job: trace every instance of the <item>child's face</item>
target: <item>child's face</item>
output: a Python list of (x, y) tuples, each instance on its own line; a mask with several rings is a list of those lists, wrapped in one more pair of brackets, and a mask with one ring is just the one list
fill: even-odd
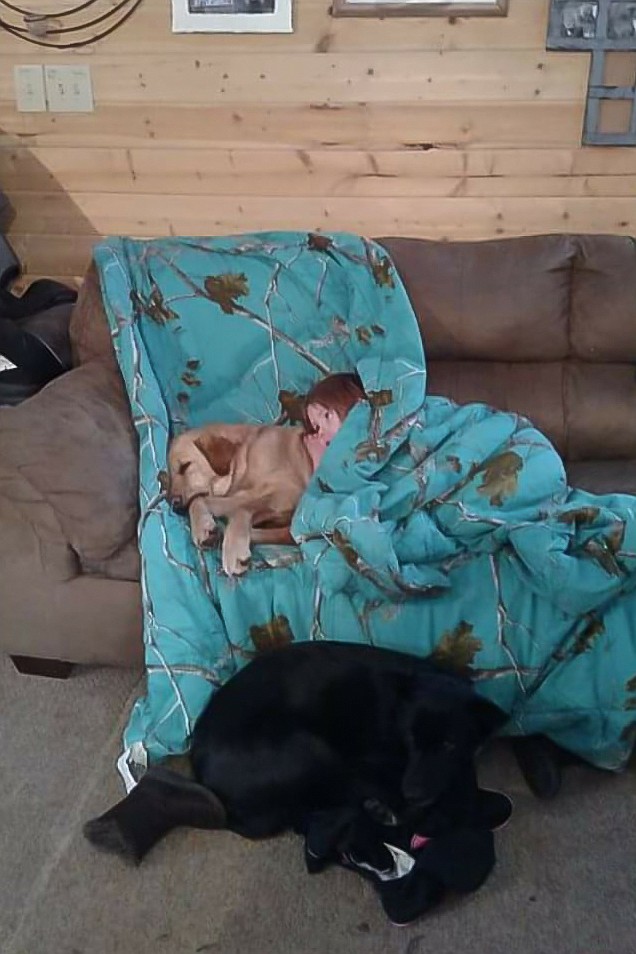
[(319, 437), (328, 444), (333, 438), (341, 426), (341, 421), (336, 411), (332, 409), (328, 409), (319, 404), (309, 404), (307, 411), (307, 416), (312, 427), (315, 432), (315, 436)]
[(312, 459), (314, 469), (316, 468), (327, 447), (341, 426), (341, 421), (336, 411), (332, 409), (328, 409), (319, 404), (310, 403), (307, 409), (307, 417), (314, 432), (306, 436), (306, 445)]

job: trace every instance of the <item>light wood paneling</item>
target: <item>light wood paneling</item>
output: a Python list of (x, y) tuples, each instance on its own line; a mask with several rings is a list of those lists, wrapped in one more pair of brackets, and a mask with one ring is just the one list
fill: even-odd
[[(545, 6), (544, 0), (522, 0), (511, 16), (495, 23), (487, 18), (413, 18), (405, 25), (390, 20), (364, 19), (355, 22), (330, 17), (328, 0), (301, 0), (294, 4), (294, 33), (265, 36), (250, 34), (182, 34), (177, 37), (170, 32), (169, 0), (145, 0), (133, 18), (118, 31), (94, 47), (79, 51), (47, 54), (52, 58), (85, 57), (95, 52), (110, 55), (125, 53), (138, 54), (142, 47), (145, 54), (225, 55), (229, 53), (261, 53), (271, 51), (317, 53), (366, 51), (414, 51), (515, 49), (536, 50), (544, 48), (545, 32), (541, 15), (537, 16), (537, 7)], [(37, 9), (46, 12), (76, 5), (77, 0), (38, 0)], [(16, 40), (0, 32), (0, 55), (18, 53)], [(20, 48), (30, 51), (35, 62), (40, 51), (22, 44)]]
[[(511, 0), (508, 18), (331, 19), (328, 0), (295, 0), (295, 32), (290, 35), (172, 35), (168, 0), (146, 0), (131, 21), (104, 42), (77, 52), (44, 52), (0, 32), (0, 181), (16, 208), (11, 237), (29, 273), (74, 276), (83, 272), (93, 244), (104, 234), (152, 235), (230, 233), (269, 228), (348, 229), (372, 235), (393, 234), (469, 239), (565, 230), (636, 232), (636, 149), (580, 148), (588, 65), (586, 54), (545, 53), (548, 0)], [(40, 62), (90, 63), (97, 107), (93, 114), (18, 114), (13, 101), (13, 65)], [(38, 10), (56, 10), (77, 0), (39, 0)]]
[(26, 199), (19, 193), (121, 193), (167, 195), (266, 196), (307, 196), (309, 179), (312, 196), (375, 196), (381, 188), (383, 196), (532, 195), (577, 196), (636, 195), (636, 149), (590, 150), (466, 150), (438, 148), (429, 150), (355, 150), (243, 148), (186, 150), (169, 148), (159, 150), (111, 148), (89, 148), (81, 151), (68, 147), (17, 148), (0, 150), (0, 181), (21, 207)]
[(411, 196), (340, 197), (290, 196), (283, 203), (278, 196), (170, 195), (137, 194), (133, 203), (128, 193), (111, 193), (105, 196), (93, 193), (18, 193), (21, 228), (32, 235), (115, 233), (138, 235), (220, 234), (272, 228), (295, 229), (344, 229), (373, 233), (455, 235), (459, 238), (464, 231), (498, 234), (502, 228), (524, 232), (538, 229), (587, 231), (596, 230), (623, 231), (636, 226), (636, 193), (632, 190), (633, 198), (583, 197), (510, 197), (495, 195), (484, 198), (427, 195), (420, 203)]
[(386, 148), (429, 149), (437, 144), (449, 147), (518, 147), (577, 146), (580, 141), (584, 109), (584, 98), (571, 102), (485, 103), (468, 100), (462, 103), (413, 104), (327, 104), (319, 100), (303, 105), (235, 105), (204, 108), (165, 106), (102, 106), (93, 114), (19, 114), (0, 101), (0, 129), (5, 131), (0, 143), (10, 146), (19, 141), (32, 148), (41, 145), (69, 146), (80, 149), (96, 145), (104, 146), (190, 149), (233, 146), (297, 148)]
[[(471, 50), (467, 51), (367, 52), (316, 54), (274, 52), (193, 57), (189, 55), (94, 54), (90, 60), (95, 100), (105, 104), (182, 104), (208, 106), (227, 103), (307, 103), (319, 96), (320, 101), (339, 103), (412, 103), (482, 101), (576, 100), (586, 89), (586, 67), (579, 54), (550, 54), (534, 50)], [(0, 100), (9, 100), (13, 94), (13, 67), (23, 59), (19, 56), (4, 56), (0, 79)]]
[[(477, 199), (473, 198), (427, 199), (416, 203), (413, 199), (377, 199), (370, 211), (367, 199), (321, 200), (291, 198), (283, 204), (276, 198), (243, 199), (240, 203), (227, 198), (210, 197), (205, 205), (180, 201), (164, 215), (158, 207), (158, 197), (145, 196), (138, 211), (148, 215), (131, 217), (129, 196), (114, 196), (109, 212), (95, 218), (102, 225), (101, 234), (134, 234), (140, 236), (180, 234), (234, 234), (258, 229), (347, 230), (374, 235), (402, 235), (443, 240), (479, 240), (551, 232), (582, 232), (632, 235), (636, 233), (636, 198), (517, 198)], [(76, 210), (65, 216), (56, 216), (54, 227), (70, 227), (70, 232), (13, 232), (12, 242), (28, 271), (72, 275), (81, 274), (89, 260), (91, 250), (101, 233), (92, 234), (85, 218), (75, 218)], [(50, 224), (53, 218), (44, 209), (37, 225)], [(109, 227), (115, 218), (118, 227)]]

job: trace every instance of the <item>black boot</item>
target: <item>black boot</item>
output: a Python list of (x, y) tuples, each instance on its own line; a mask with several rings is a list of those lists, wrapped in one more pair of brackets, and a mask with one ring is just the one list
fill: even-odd
[(562, 775), (561, 769), (562, 763), (561, 750), (547, 737), (540, 735), (532, 735), (525, 737), (512, 738), (512, 748), (521, 771), (528, 786), (535, 796), (542, 799), (550, 799), (555, 797), (561, 789)]

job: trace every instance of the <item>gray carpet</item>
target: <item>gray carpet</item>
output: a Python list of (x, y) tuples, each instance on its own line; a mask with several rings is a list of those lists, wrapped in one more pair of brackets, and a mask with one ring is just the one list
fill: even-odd
[(387, 925), (373, 892), (354, 875), (337, 869), (311, 878), (304, 871), (300, 844), (293, 836), (255, 844), (224, 833), (175, 832), (136, 870), (92, 850), (80, 835), (81, 822), (108, 807), (122, 793), (114, 767), (124, 718), (138, 688), (136, 673), (83, 668), (65, 683), (17, 675), (7, 659), (0, 658), (0, 771), (3, 784), (0, 805), (0, 951), (4, 954), (267, 954), (584, 954), (634, 954), (636, 939), (636, 771), (617, 778), (580, 768), (568, 770), (564, 792), (553, 804), (539, 803), (528, 794), (505, 745), (495, 745), (482, 761), (482, 780), (507, 791), (516, 799), (513, 819), (498, 836), (498, 867), (478, 894), (450, 902), (408, 930)]

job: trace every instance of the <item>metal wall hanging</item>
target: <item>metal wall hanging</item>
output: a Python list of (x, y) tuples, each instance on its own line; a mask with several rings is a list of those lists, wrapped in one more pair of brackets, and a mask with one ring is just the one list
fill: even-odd
[(0, 0), (0, 29), (33, 45), (53, 49), (77, 49), (93, 44), (107, 37), (129, 20), (141, 4), (142, 0), (84, 0), (73, 6), (65, 5), (59, 10), (55, 10), (52, 3), (46, 4), (45, 13), (41, 9), (29, 10), (6, 0)]
[[(583, 140), (584, 144), (605, 145), (636, 145), (636, 68), (630, 85), (613, 85), (608, 83), (606, 77), (606, 58), (608, 53), (636, 51), (636, 0), (551, 0), (547, 50), (582, 51), (591, 52), (592, 56), (589, 78)], [(601, 132), (601, 110), (602, 102), (621, 100), (629, 105), (629, 120), (624, 131)]]

